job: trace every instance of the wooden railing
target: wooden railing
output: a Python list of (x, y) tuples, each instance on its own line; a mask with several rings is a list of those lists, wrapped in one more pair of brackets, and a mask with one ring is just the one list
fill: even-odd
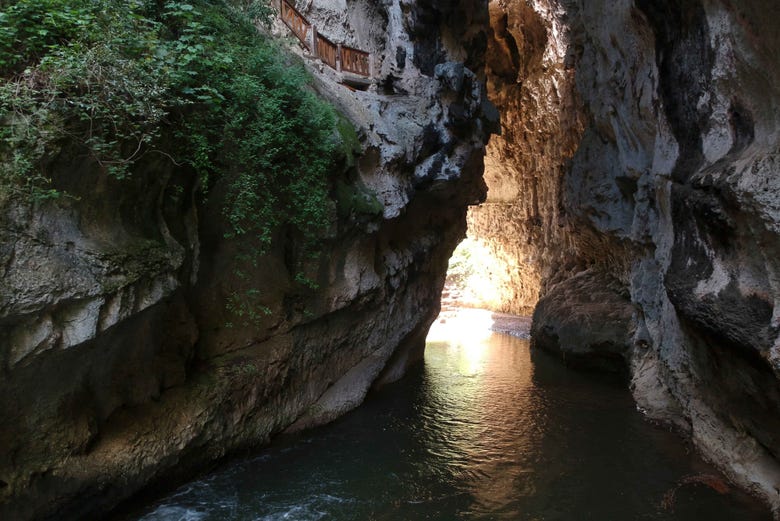
[(335, 44), (326, 38), (318, 34), (317, 33), (316, 46), (316, 54), (321, 60), (332, 68), (338, 70), (339, 64), (339, 46)]
[(370, 53), (361, 50), (335, 43), (318, 33), (317, 29), (298, 11), (290, 0), (280, 0), (279, 5), (282, 20), (306, 47), (311, 52), (327, 65), (339, 72), (343, 71), (368, 78), (372, 76)]
[(341, 64), (343, 70), (364, 76), (370, 76), (370, 56), (367, 52), (349, 47), (343, 46), (340, 48), (341, 52)]
[(290, 3), (286, 0), (282, 0), (280, 7), (281, 16), (282, 20), (306, 47), (311, 50), (309, 39), (309, 33), (311, 29), (311, 25), (299, 11)]

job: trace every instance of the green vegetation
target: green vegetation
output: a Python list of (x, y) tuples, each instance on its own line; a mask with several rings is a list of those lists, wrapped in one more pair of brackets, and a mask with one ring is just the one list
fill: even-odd
[(226, 327), (231, 328), (237, 325), (248, 327), (252, 326), (259, 327), (263, 318), (271, 315), (272, 311), (265, 305), (261, 302), (261, 294), (258, 289), (250, 287), (249, 289), (239, 292), (232, 292), (228, 297), (226, 303), (226, 309), (233, 316), (233, 320), (225, 324)]
[(307, 241), (314, 241), (328, 223), (329, 175), (348, 147), (340, 140), (344, 130), (332, 108), (306, 88), (307, 76), (303, 68), (257, 31), (253, 21), (270, 16), (265, 3), (242, 0), (193, 0), (189, 2), (154, 0), (0, 0), (0, 190), (4, 195), (45, 198), (59, 195), (49, 180), (49, 166), (64, 147), (76, 147), (116, 178), (129, 176), (140, 159), (149, 154), (161, 154), (200, 177), (205, 188), (224, 178), (227, 190), (224, 212), (232, 236), (248, 235), (258, 240), (257, 253), (268, 248), (273, 230), (287, 222)]
[(338, 214), (344, 217), (348, 217), (357, 218), (364, 215), (376, 217), (382, 214), (384, 208), (382, 204), (378, 199), (375, 193), (369, 190), (360, 181), (349, 183), (341, 181), (336, 181), (336, 197)]
[[(98, 166), (108, 175), (120, 180), (132, 176), (143, 160), (153, 154), (198, 178), (204, 193), (220, 182), (227, 238), (240, 238), (234, 273), (241, 279), (247, 279), (246, 273), (269, 248), (277, 229), (295, 240), (294, 280), (309, 289), (317, 286), (300, 272), (334, 218), (332, 194), (348, 193), (352, 206), (376, 206), (363, 191), (337, 180), (353, 163), (352, 155), (361, 149), (353, 126), (312, 93), (304, 66), (257, 30), (256, 23), (268, 23), (271, 12), (265, 1), (245, 0), (0, 0), (0, 200), (11, 198), (28, 202), (62, 196), (51, 180), (53, 168), (66, 151)], [(246, 289), (232, 294), (225, 305), (240, 323), (256, 323), (270, 312), (248, 279)]]
[(465, 238), (459, 244), (453, 252), (449, 260), (447, 275), (447, 283), (458, 290), (462, 290), (467, 286), (469, 279), (480, 274), (482, 267), (480, 266), (475, 253), (477, 246), (473, 239)]

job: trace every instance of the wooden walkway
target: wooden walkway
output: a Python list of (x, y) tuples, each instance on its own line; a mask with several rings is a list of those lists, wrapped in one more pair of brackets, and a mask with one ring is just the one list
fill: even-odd
[[(279, 0), (279, 9), (282, 20), (309, 52), (338, 73), (348, 73), (369, 81), (373, 75), (371, 56), (368, 52), (344, 45), (335, 43), (319, 33), (316, 27), (312, 24), (298, 11), (290, 0)], [(344, 77), (342, 82), (349, 83), (348, 78)]]

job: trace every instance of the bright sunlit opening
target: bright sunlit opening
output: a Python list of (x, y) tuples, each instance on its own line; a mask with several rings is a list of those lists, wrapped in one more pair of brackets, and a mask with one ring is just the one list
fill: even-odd
[(458, 246), (453, 253), (449, 263), (447, 278), (443, 299), (444, 307), (462, 307), (494, 309), (498, 307), (501, 299), (500, 291), (496, 284), (506, 265), (500, 261), (489, 246), (482, 241), (472, 238), (466, 238)]
[(457, 357), (458, 366), (460, 374), (469, 375), (478, 373), (482, 368), (489, 344), (486, 340), (493, 333), (491, 329), (493, 322), (492, 313), (487, 310), (462, 308), (443, 312), (431, 328), (427, 338), (427, 342), (439, 342), (447, 344), (447, 349), (451, 356)]
[(454, 345), (461, 345), (470, 347), (480, 343), (492, 333), (491, 328), (493, 323), (492, 312), (480, 309), (465, 309), (446, 310), (441, 313), (436, 322), (432, 326), (426, 339), (430, 342), (447, 342)]
[(484, 359), (488, 344), (487, 339), (492, 335), (495, 322), (495, 314), (487, 309), (495, 307), (501, 298), (495, 284), (495, 275), (504, 269), (487, 244), (476, 239), (466, 238), (454, 251), (449, 263), (446, 283), (442, 296), (442, 311), (428, 333), (427, 341), (446, 343), (447, 347), (462, 365), (461, 370), (468, 374), (478, 370)]

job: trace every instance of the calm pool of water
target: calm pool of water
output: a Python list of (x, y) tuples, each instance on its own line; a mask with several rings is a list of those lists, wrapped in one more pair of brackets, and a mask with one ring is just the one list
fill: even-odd
[(692, 453), (678, 437), (645, 421), (637, 411), (624, 384), (568, 370), (544, 353), (531, 353), (527, 341), (500, 334), (460, 335), (454, 340), (429, 343), (424, 364), (405, 379), (370, 396), (364, 406), (329, 426), (279, 441), (255, 457), (230, 463), (204, 478), (185, 485), (130, 518), (147, 521), (210, 520), (477, 520), (744, 520), (769, 520), (769, 514), (757, 501), (733, 490), (722, 495), (702, 482), (715, 471)]

